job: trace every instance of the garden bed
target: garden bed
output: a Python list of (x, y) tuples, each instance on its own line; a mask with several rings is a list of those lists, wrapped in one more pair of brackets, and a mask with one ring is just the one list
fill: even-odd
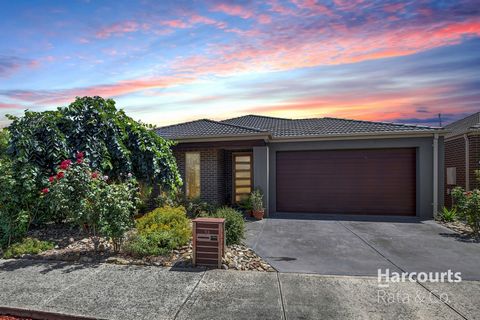
[[(169, 255), (161, 256), (152, 256), (139, 258), (120, 252), (115, 254), (112, 244), (104, 239), (101, 239), (98, 252), (94, 252), (94, 246), (92, 240), (87, 235), (80, 231), (63, 226), (53, 225), (49, 225), (47, 228), (30, 230), (27, 236), (54, 243), (55, 248), (36, 254), (25, 254), (20, 257), (24, 259), (65, 261), (77, 263), (108, 263), (124, 265), (134, 265), (157, 266), (181, 268), (193, 268), (192, 259), (193, 251), (192, 244), (187, 245), (172, 251)], [(223, 259), (222, 268), (226, 270), (260, 271), (267, 272), (276, 271), (266, 262), (251, 249), (243, 245), (233, 245), (227, 246), (225, 256)]]
[(465, 223), (461, 221), (455, 220), (457, 221), (448, 222), (440, 220), (437, 220), (437, 224), (438, 223), (448, 228), (453, 231), (454, 231), (464, 240), (466, 240), (474, 242), (480, 242), (480, 238), (479, 235), (475, 235), (471, 227), (469, 226)]

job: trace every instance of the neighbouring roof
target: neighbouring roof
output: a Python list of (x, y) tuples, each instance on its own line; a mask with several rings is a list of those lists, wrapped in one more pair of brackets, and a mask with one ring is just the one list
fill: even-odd
[(181, 139), (201, 137), (240, 136), (246, 136), (263, 134), (267, 135), (268, 133), (258, 129), (249, 128), (215, 121), (207, 119), (198, 120), (157, 128), (156, 131), (159, 135), (165, 138), (174, 140)]
[(445, 127), (449, 132), (445, 137), (448, 138), (462, 134), (464, 134), (476, 130), (480, 130), (480, 111), (471, 115), (445, 126)]
[(196, 137), (201, 138), (228, 136), (239, 136), (243, 135), (247, 136), (264, 134), (273, 138), (312, 137), (347, 135), (402, 133), (416, 133), (428, 132), (439, 130), (438, 128), (424, 126), (354, 120), (332, 118), (290, 119), (253, 115), (248, 115), (221, 121), (216, 121), (205, 119), (173, 125), (156, 129), (157, 133), (161, 136), (168, 139), (179, 140)]

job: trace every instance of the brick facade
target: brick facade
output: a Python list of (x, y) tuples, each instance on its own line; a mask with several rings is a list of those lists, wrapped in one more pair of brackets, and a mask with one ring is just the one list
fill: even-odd
[[(176, 159), (179, 170), (183, 180), (185, 181), (185, 152), (200, 152), (200, 179), (201, 183), (200, 190), (201, 200), (218, 205), (226, 204), (226, 191), (224, 175), (225, 173), (225, 151), (221, 149), (210, 148), (198, 149), (183, 149), (175, 148), (173, 152)], [(182, 189), (185, 193), (185, 184)]]
[[(465, 155), (465, 141), (464, 136), (459, 136), (459, 137), (445, 142), (445, 177), (447, 177), (446, 169), (450, 167), (456, 167), (456, 185), (447, 185), (447, 179), (445, 179), (445, 205), (450, 207), (452, 203), (452, 199), (448, 192), (457, 186), (459, 186), (466, 189), (466, 178)], [(479, 182), (476, 180), (475, 171), (480, 169), (480, 136), (469, 136), (469, 182), (470, 189), (479, 188), (480, 186)]]
[(480, 183), (477, 179), (475, 172), (476, 170), (480, 170), (480, 138), (479, 134), (474, 136), (470, 136), (469, 138), (470, 146), (469, 152), (470, 158), (469, 168), (470, 172), (469, 171), (470, 181), (470, 189), (479, 188), (480, 188)]

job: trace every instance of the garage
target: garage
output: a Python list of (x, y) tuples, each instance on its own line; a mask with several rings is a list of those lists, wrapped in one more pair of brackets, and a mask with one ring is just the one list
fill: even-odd
[(276, 151), (276, 206), (277, 212), (286, 212), (334, 214), (383, 215), (395, 215), (412, 216), (416, 215), (416, 148), (398, 148), (394, 149), (331, 150), (285, 151)]

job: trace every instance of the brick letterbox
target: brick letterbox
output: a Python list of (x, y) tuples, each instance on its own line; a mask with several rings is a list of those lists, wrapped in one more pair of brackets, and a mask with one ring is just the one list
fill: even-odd
[(221, 218), (198, 218), (193, 220), (193, 264), (196, 266), (205, 266), (221, 268), (222, 262), (222, 258), (225, 252), (225, 219)]

